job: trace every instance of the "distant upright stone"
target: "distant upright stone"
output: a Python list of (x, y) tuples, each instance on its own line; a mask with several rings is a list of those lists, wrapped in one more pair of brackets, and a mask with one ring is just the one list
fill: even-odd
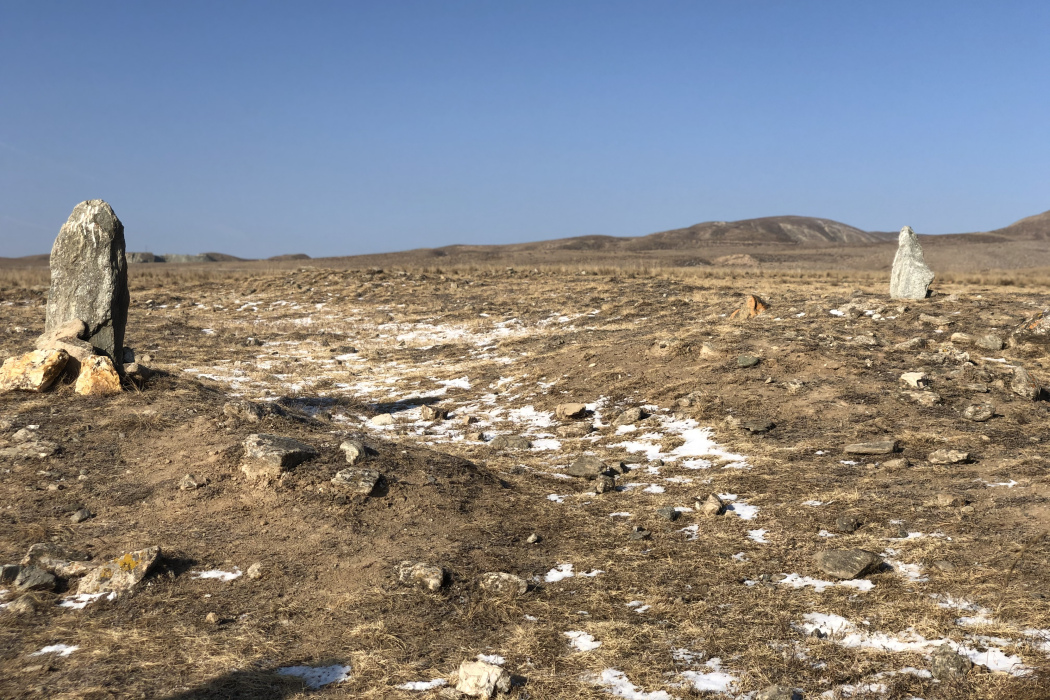
[(925, 263), (922, 249), (917, 237), (910, 227), (906, 226), (900, 230), (898, 248), (892, 267), (890, 286), (890, 297), (896, 299), (925, 299), (935, 275)]
[(104, 200), (88, 200), (77, 205), (57, 237), (50, 257), (51, 283), (47, 305), (45, 331), (51, 331), (74, 319), (83, 320), (87, 327), (86, 340), (120, 367), (123, 356), (123, 345), (129, 302), (123, 225)]

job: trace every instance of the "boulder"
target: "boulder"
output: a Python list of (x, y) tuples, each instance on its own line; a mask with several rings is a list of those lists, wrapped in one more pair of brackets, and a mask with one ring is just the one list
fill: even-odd
[(456, 689), (459, 693), (473, 697), (490, 698), (498, 691), (505, 693), (509, 692), (511, 688), (511, 674), (500, 666), (483, 661), (464, 661), (459, 668)]
[(701, 504), (698, 499), (697, 508), (704, 516), (716, 516), (724, 512), (725, 504), (718, 495), (711, 493)]
[(121, 390), (120, 377), (109, 357), (104, 355), (93, 355), (81, 363), (81, 368), (74, 387), (75, 392), (80, 395), (101, 396), (119, 394)]
[(568, 419), (576, 419), (584, 417), (587, 412), (587, 408), (585, 404), (581, 403), (567, 403), (556, 406), (556, 417), (561, 420)]
[(311, 446), (291, 438), (265, 434), (251, 434), (243, 441), (245, 459), (260, 462), (278, 467), (282, 470), (290, 469), (319, 455), (318, 451)]
[(36, 350), (17, 357), (8, 358), (0, 368), (0, 392), (16, 390), (38, 392), (46, 390), (63, 372), (70, 357), (64, 350)]
[(85, 339), (98, 351), (122, 367), (124, 337), (130, 298), (127, 283), (127, 266), (125, 254), (124, 227), (109, 205), (102, 200), (88, 200), (77, 205), (57, 237), (50, 256), (51, 284), (47, 303), (45, 331), (49, 332), (77, 318), (86, 324)]
[(378, 471), (366, 469), (349, 468), (341, 470), (331, 479), (331, 483), (350, 492), (367, 496), (372, 493), (382, 478)]
[(581, 455), (567, 468), (565, 473), (570, 476), (592, 479), (596, 478), (607, 470), (607, 467), (599, 457), (592, 455)]
[(439, 567), (416, 561), (402, 561), (397, 568), (398, 581), (403, 584), (410, 585), (417, 585), (430, 591), (439, 591), (444, 583), (444, 571)]
[(1028, 371), (1022, 367), (1016, 367), (1013, 371), (1012, 380), (1010, 386), (1013, 393), (1026, 399), (1037, 400), (1041, 392), (1041, 388), (1032, 378)]
[(484, 591), (488, 593), (500, 596), (510, 596), (523, 595), (527, 592), (528, 584), (526, 580), (515, 575), (504, 572), (489, 572), (483, 574), (479, 582), (479, 587)]
[(872, 571), (881, 563), (881, 559), (875, 554), (869, 551), (860, 549), (834, 549), (817, 553), (814, 558), (815, 565), (823, 572), (835, 578), (848, 580), (857, 578)]
[(995, 408), (993, 404), (985, 403), (968, 405), (963, 411), (962, 416), (968, 420), (975, 422), (984, 422), (995, 416)]
[(129, 552), (107, 562), (92, 570), (82, 577), (77, 589), (77, 594), (122, 593), (131, 589), (142, 580), (160, 557), (160, 548), (156, 546)]
[(15, 588), (21, 591), (47, 590), (51, 590), (55, 587), (56, 581), (56, 577), (51, 573), (41, 568), (34, 566), (23, 566), (19, 572), (14, 582)]
[(891, 272), (890, 289), (890, 297), (896, 299), (925, 299), (929, 292), (929, 287), (935, 276), (925, 262), (921, 246), (916, 235), (908, 225), (901, 229), (898, 240), (898, 249), (895, 256)]

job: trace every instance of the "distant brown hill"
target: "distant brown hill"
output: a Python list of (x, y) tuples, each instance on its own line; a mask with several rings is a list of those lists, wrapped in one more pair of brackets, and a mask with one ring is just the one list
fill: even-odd
[(633, 250), (698, 248), (713, 243), (793, 244), (800, 245), (851, 245), (883, 242), (882, 237), (833, 220), (798, 216), (777, 216), (729, 222), (705, 222), (690, 227), (651, 234), (634, 240), (630, 246)]
[(1039, 214), (1024, 218), (1006, 227), (997, 230), (992, 233), (1019, 240), (1050, 240), (1050, 210)]

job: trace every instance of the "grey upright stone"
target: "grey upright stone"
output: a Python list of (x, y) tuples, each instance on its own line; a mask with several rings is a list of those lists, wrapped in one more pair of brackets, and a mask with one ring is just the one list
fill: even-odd
[(87, 325), (86, 340), (99, 351), (109, 356), (116, 367), (122, 367), (124, 334), (128, 315), (129, 297), (123, 224), (104, 200), (88, 200), (77, 205), (57, 237), (50, 257), (51, 283), (47, 305), (45, 331), (50, 331), (74, 319), (79, 319)]
[(906, 226), (900, 230), (898, 248), (892, 267), (890, 286), (890, 297), (896, 299), (926, 299), (929, 287), (935, 275), (925, 263), (922, 249), (917, 237), (910, 227)]

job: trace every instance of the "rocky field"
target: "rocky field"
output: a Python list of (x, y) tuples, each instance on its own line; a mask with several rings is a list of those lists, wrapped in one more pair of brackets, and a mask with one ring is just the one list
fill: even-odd
[[(451, 698), (471, 673), (487, 672), (505, 698), (550, 698), (1042, 698), (1050, 696), (1050, 483), (1049, 344), (1047, 287), (942, 285), (924, 302), (889, 301), (885, 281), (841, 283), (818, 274), (737, 279), (602, 271), (334, 271), (313, 269), (191, 277), (135, 276), (126, 342), (153, 376), (115, 397), (83, 397), (65, 383), (45, 393), (0, 393), (0, 607), (0, 698)], [(0, 356), (27, 352), (43, 329), (46, 289), (10, 274), (0, 279)], [(749, 319), (749, 293), (769, 305)]]

